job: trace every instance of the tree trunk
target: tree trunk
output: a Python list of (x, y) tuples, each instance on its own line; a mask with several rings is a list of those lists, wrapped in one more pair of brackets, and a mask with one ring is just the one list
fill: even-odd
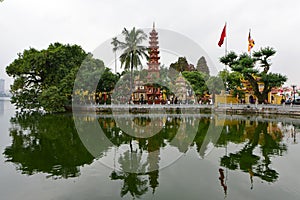
[(132, 95), (133, 89), (132, 85), (133, 87), (133, 79), (132, 81), (133, 77), (133, 66), (134, 68), (133, 63), (133, 57), (134, 57), (132, 52), (131, 57), (131, 63), (130, 70), (131, 68), (130, 77), (130, 102), (132, 99)]
[(117, 74), (117, 61), (116, 50), (115, 53), (115, 74)]
[(257, 98), (258, 104), (260, 104), (264, 103), (266, 98), (268, 97), (268, 92), (266, 96), (265, 92), (266, 88), (265, 87), (262, 93), (259, 90), (257, 79), (256, 81), (255, 78), (250, 75), (247, 76), (247, 77), (254, 91), (254, 94)]

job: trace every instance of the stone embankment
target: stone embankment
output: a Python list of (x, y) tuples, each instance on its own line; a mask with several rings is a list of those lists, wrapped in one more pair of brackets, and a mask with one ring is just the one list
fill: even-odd
[(221, 112), (233, 114), (267, 114), (272, 115), (276, 114), (281, 115), (291, 115), (300, 116), (300, 105), (287, 105), (283, 104), (283, 105), (262, 104), (252, 104), (248, 105), (242, 104), (220, 104), (212, 109), (216, 112)]
[(74, 111), (108, 112), (120, 112), (141, 113), (166, 112), (172, 112), (176, 111), (185, 112), (211, 112), (231, 114), (261, 114), (276, 115), (274, 114), (283, 115), (289, 115), (300, 116), (300, 105), (287, 105), (257, 104), (222, 104), (214, 105), (192, 104), (175, 104), (167, 105), (153, 104), (149, 105), (147, 104), (137, 105), (125, 104), (119, 105), (74, 105), (70, 108)]

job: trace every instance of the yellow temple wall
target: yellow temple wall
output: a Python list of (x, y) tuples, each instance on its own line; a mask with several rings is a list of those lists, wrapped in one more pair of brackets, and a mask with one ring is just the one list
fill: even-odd
[(230, 103), (234, 103), (232, 104), (238, 103), (238, 99), (237, 98), (232, 96), (233, 95), (227, 94), (221, 94), (219, 95), (215, 95), (215, 103), (228, 103), (226, 104)]
[[(229, 103), (235, 104), (240, 103), (238, 99), (235, 97), (229, 94), (220, 94), (215, 96), (215, 103), (224, 103), (231, 104)], [(272, 104), (281, 104), (282, 97), (281, 95), (273, 94), (269, 93), (268, 96), (268, 102)], [(256, 96), (252, 94), (245, 94), (245, 104), (249, 104), (249, 98), (251, 95), (253, 96), (255, 100), (257, 100)], [(272, 101), (272, 96), (274, 97)]]

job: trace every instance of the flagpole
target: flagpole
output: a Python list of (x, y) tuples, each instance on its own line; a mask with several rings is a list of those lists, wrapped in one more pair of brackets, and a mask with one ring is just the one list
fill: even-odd
[[(218, 46), (221, 47), (223, 45), (224, 41), (225, 38), (225, 56), (227, 56), (227, 35), (226, 30), (227, 32), (226, 28), (227, 30), (227, 23), (225, 20), (225, 25), (222, 31), (220, 39), (218, 43)], [(227, 90), (227, 77), (226, 72), (227, 74), (227, 67), (225, 63), (225, 71), (224, 69), (225, 73), (225, 94)], [(226, 100), (225, 100), (226, 102), (228, 101)]]
[[(225, 102), (227, 105), (227, 94), (226, 96), (227, 92), (227, 66), (225, 63)], [(227, 56), (227, 47), (228, 43), (227, 45), (228, 32), (227, 30), (228, 30), (227, 26), (227, 22), (225, 21), (226, 32), (225, 43), (225, 56)]]
[(225, 22), (226, 30), (225, 44), (225, 57), (227, 54), (227, 39), (228, 35), (227, 32), (228, 34), (227, 29), (228, 31), (227, 26), (227, 22)]

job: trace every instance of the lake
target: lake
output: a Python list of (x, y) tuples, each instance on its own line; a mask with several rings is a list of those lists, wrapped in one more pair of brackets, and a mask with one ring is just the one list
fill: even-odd
[(91, 113), (61, 114), (17, 113), (9, 101), (0, 100), (0, 148), (1, 152), (0, 161), (0, 198), (6, 200), (14, 200), (18, 199), (27, 200), (57, 200), (152, 199), (232, 199), (236, 200), (243, 199), (247, 200), (262, 199), (279, 199), (292, 200), (300, 198), (299, 179), (300, 161), (299, 157), (300, 147), (300, 119), (290, 117), (231, 115), (190, 112), (175, 111), (170, 113), (133, 114), (125, 113), (101, 114)]

